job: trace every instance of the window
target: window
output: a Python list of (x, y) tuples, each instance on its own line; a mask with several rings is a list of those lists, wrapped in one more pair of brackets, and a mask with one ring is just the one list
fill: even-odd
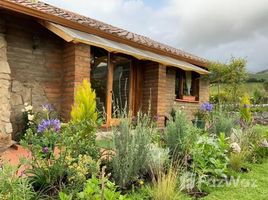
[(200, 75), (194, 72), (189, 71), (185, 71), (178, 69), (176, 69), (176, 73), (175, 88), (176, 99), (178, 99), (188, 101), (198, 101), (199, 99), (199, 85)]
[(106, 113), (106, 98), (107, 88), (107, 84), (108, 62), (108, 52), (102, 49), (98, 48), (92, 48), (93, 56), (93, 60), (90, 73), (91, 87), (95, 90), (96, 96), (96, 102), (97, 110), (100, 112)]
[(131, 81), (131, 59), (117, 54), (109, 54), (106, 50), (92, 46), (91, 50), (92, 56), (90, 76), (91, 85), (94, 90), (96, 94), (96, 103), (98, 111), (100, 112), (105, 119), (108, 125), (113, 119), (121, 117), (122, 112), (128, 113), (130, 104), (132, 99), (130, 95)]
[(129, 103), (129, 99), (130, 79), (130, 75), (131, 61), (125, 57), (117, 56), (114, 59), (113, 79), (113, 98), (112, 104), (113, 104), (112, 108), (112, 112), (113, 118), (117, 118), (120, 117), (122, 111), (123, 112), (128, 113)]

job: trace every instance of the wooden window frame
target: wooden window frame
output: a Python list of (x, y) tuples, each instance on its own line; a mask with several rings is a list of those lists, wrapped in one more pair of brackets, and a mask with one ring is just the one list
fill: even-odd
[[(195, 72), (191, 72), (192, 74), (192, 85), (191, 90), (193, 93), (193, 95), (190, 95), (189, 98), (184, 98), (188, 96), (186, 95), (184, 95), (184, 89), (185, 73), (186, 71), (180, 69), (176, 69), (175, 80), (175, 85), (176, 83), (175, 90), (175, 101), (182, 102), (186, 102), (199, 103), (200, 91), (200, 76), (199, 74)], [(177, 84), (178, 84), (178, 88), (176, 88)], [(178, 80), (178, 83), (177, 82)]]
[[(104, 126), (106, 127), (115, 126), (119, 124), (120, 123), (120, 119), (116, 118), (112, 118), (112, 102), (113, 84), (114, 68), (113, 57), (118, 55), (108, 52), (108, 65), (107, 80), (106, 103), (106, 115), (107, 113), (106, 119), (106, 123)], [(135, 77), (134, 78), (135, 73), (134, 72), (133, 59), (123, 55), (125, 57), (129, 59), (130, 59), (130, 71), (129, 78), (130, 76), (129, 95), (129, 112), (132, 113), (134, 104), (133, 99), (134, 101), (133, 93), (134, 95)]]

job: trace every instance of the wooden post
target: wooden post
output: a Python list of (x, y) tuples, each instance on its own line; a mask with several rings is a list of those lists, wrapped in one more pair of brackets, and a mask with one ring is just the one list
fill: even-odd
[(112, 114), (112, 101), (113, 79), (113, 75), (114, 65), (112, 61), (112, 56), (110, 52), (108, 52), (108, 69), (107, 84), (107, 88), (106, 103), (107, 123), (107, 127), (109, 127), (111, 122)]

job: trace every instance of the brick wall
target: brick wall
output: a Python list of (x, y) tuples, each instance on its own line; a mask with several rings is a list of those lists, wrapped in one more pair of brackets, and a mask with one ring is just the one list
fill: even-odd
[(194, 113), (196, 112), (199, 107), (201, 103), (209, 101), (209, 82), (205, 80), (204, 80), (201, 75), (199, 90), (199, 102), (184, 102), (174, 101), (175, 97), (175, 82), (176, 74), (175, 69), (169, 68), (168, 67), (167, 76), (166, 88), (167, 93), (166, 95), (168, 99), (167, 108), (166, 112), (170, 114), (171, 109), (173, 108), (177, 110), (179, 109), (184, 111), (187, 115), (189, 120), (193, 118)]
[(176, 73), (174, 68), (166, 67), (160, 64), (151, 62), (147, 62), (142, 64), (143, 71), (142, 102), (143, 112), (147, 112), (148, 108), (149, 102), (151, 103), (151, 112), (153, 116), (158, 116), (158, 127), (164, 127), (165, 117), (168, 117), (170, 112), (173, 108), (177, 110), (179, 109), (184, 111), (187, 115), (189, 120), (193, 118), (193, 115), (197, 110), (202, 102), (205, 102), (209, 100), (209, 83), (201, 78), (200, 83), (200, 89), (199, 94), (200, 102), (181, 102), (175, 101), (175, 83)]
[(151, 106), (151, 113), (153, 117), (157, 117), (157, 122), (159, 127), (165, 126), (164, 125), (164, 117), (166, 110), (167, 99), (163, 98), (166, 94), (166, 67), (160, 64), (152, 62), (147, 62), (142, 64), (143, 72), (143, 76), (142, 97), (142, 107), (143, 112), (148, 112), (149, 107)]
[(90, 77), (90, 46), (82, 44), (75, 44), (69, 43), (71, 44), (66, 44), (63, 51), (63, 70), (62, 99), (62, 117), (66, 120), (68, 120), (70, 116), (71, 107), (72, 107), (74, 101), (75, 87), (85, 79), (89, 79)]

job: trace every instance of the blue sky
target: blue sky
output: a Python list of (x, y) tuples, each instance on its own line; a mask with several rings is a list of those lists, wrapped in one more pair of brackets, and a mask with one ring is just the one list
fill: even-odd
[(268, 0), (262, 0), (186, 0), (97, 0), (43, 0), (43, 1), (87, 16), (128, 30), (140, 34), (145, 35), (151, 38), (208, 59), (218, 61), (227, 62), (233, 56), (246, 58), (248, 62), (247, 66), (249, 71), (258, 71), (268, 69), (268, 61), (267, 57), (268, 47)]

